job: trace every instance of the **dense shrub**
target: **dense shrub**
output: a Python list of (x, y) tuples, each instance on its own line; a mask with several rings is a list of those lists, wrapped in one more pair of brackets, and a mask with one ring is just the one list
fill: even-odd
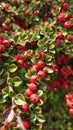
[(68, 1), (64, 0), (53, 0), (55, 1), (47, 0), (1, 0), (0, 5), (0, 118), (0, 126), (1, 130), (40, 130), (73, 130), (73, 72), (73, 16), (72, 6), (73, 2), (72, 0)]

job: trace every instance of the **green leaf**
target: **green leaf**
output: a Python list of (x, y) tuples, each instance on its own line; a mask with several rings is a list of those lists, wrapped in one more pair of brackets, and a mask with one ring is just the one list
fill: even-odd
[(42, 90), (38, 90), (38, 96), (42, 96), (43, 95), (43, 91)]
[(45, 121), (46, 120), (42, 117), (37, 117), (37, 121), (41, 123), (44, 123)]
[(13, 78), (13, 83), (15, 87), (17, 87), (21, 85), (22, 83), (22, 79), (21, 81), (20, 77), (17, 76)]
[(49, 46), (49, 48), (50, 50), (55, 48), (55, 45), (53, 44)]
[(2, 93), (4, 100), (7, 96), (8, 98), (9, 92), (9, 88), (8, 87), (4, 87), (6, 88), (2, 89)]
[(37, 116), (33, 114), (31, 116), (31, 122), (35, 122), (37, 118)]
[(18, 67), (14, 64), (10, 64), (12, 65), (9, 65), (9, 71), (12, 73), (16, 71)]
[(17, 42), (19, 38), (19, 35), (17, 35), (14, 37), (14, 41)]
[(2, 68), (0, 68), (0, 75), (2, 75), (4, 71), (4, 69)]
[(15, 58), (11, 56), (10, 56), (8, 60), (10, 63), (15, 62)]
[(53, 69), (49, 68), (47, 70), (48, 73), (53, 73), (54, 72)]
[(5, 100), (3, 98), (2, 93), (0, 93), (0, 104), (5, 102)]
[(15, 92), (10, 91), (9, 93), (9, 97), (11, 97), (11, 98), (15, 96)]
[(70, 19), (72, 26), (73, 24), (73, 18)]
[(22, 105), (26, 102), (24, 96), (21, 94), (17, 94), (19, 95), (16, 95), (15, 99), (15, 103), (18, 105)]
[(28, 40), (31, 40), (33, 36), (33, 34), (29, 34), (28, 36)]
[(1, 78), (3, 79), (0, 79), (0, 85), (4, 84), (5, 80), (6, 79)]
[(21, 28), (16, 24), (12, 24), (12, 26), (13, 30), (17, 30)]

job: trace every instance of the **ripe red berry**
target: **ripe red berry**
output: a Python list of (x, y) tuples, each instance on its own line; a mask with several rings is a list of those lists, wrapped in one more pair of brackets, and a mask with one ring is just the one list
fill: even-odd
[(18, 0), (13, 0), (14, 3), (18, 3)]
[(37, 73), (38, 77), (39, 78), (43, 78), (47, 75), (46, 74), (44, 71), (40, 71)]
[(35, 83), (38, 78), (38, 76), (36, 75), (34, 75), (30, 77), (29, 82), (31, 83)]
[(47, 85), (47, 90), (50, 91), (52, 87), (51, 86), (50, 84), (48, 87)]
[(23, 104), (25, 105), (20, 105), (19, 108), (22, 112), (27, 112), (29, 108), (28, 104), (26, 103)]
[(4, 45), (0, 45), (0, 52), (4, 52), (6, 48), (5, 47)]
[(28, 98), (29, 97), (31, 96), (33, 92), (29, 89), (26, 89), (25, 94)]
[(70, 20), (68, 19), (72, 18), (72, 13), (67, 13), (66, 18), (66, 20)]
[(72, 41), (73, 39), (73, 35), (68, 35), (67, 38), (67, 40)]
[(72, 116), (73, 114), (73, 109), (71, 108), (70, 107), (69, 112)]
[(32, 94), (30, 97), (30, 101), (33, 103), (37, 103), (39, 100), (39, 96), (36, 94)]
[(27, 10), (25, 13), (26, 16), (29, 16), (30, 14), (29, 10), (28, 12)]
[(5, 4), (7, 3), (2, 3), (2, 8), (3, 10), (7, 10), (8, 8), (9, 7)]
[(6, 130), (6, 127), (2, 127), (4, 128), (1, 128), (1, 130)]
[(47, 68), (45, 67), (44, 66), (43, 70), (46, 74), (47, 72)]
[(69, 8), (69, 4), (65, 2), (65, 4), (64, 2), (62, 6), (64, 10), (67, 10)]
[(41, 60), (37, 62), (37, 65), (39, 69), (41, 69), (45, 66), (45, 62)]
[(30, 83), (28, 86), (28, 87), (31, 91), (35, 91), (37, 88), (37, 87), (35, 83)]
[(72, 99), (73, 98), (73, 94), (68, 94), (64, 96), (66, 97), (64, 98), (68, 99)]
[(61, 40), (60, 39), (56, 39), (56, 43), (58, 46), (62, 44)]
[(36, 10), (33, 12), (34, 16), (38, 16), (39, 15), (39, 11), (37, 10)]
[(34, 65), (29, 69), (36, 71), (38, 70), (38, 66), (36, 64)]
[(64, 36), (60, 31), (57, 35), (58, 40), (59, 39), (62, 39)]
[(66, 18), (62, 15), (64, 14), (60, 14), (57, 16), (57, 20), (61, 23), (66, 21)]
[(70, 29), (72, 26), (70, 21), (66, 21), (64, 24), (64, 27), (68, 29)]
[(23, 123), (24, 126), (27, 130), (30, 126), (30, 124), (28, 120), (24, 120)]

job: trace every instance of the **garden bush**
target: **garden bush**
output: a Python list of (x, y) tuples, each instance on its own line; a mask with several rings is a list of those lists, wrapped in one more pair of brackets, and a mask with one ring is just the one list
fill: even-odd
[(0, 129), (3, 130), (73, 130), (73, 1), (63, 0), (5, 0), (1, 0), (0, 3)]

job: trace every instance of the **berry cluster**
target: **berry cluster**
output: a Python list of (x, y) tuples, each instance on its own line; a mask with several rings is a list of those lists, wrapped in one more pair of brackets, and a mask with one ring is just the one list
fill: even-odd
[(0, 39), (0, 53), (5, 52), (5, 51), (10, 45), (10, 43), (6, 38), (2, 37)]
[(72, 116), (73, 114), (73, 94), (66, 94), (65, 96), (66, 100), (66, 104), (69, 108), (69, 112)]

